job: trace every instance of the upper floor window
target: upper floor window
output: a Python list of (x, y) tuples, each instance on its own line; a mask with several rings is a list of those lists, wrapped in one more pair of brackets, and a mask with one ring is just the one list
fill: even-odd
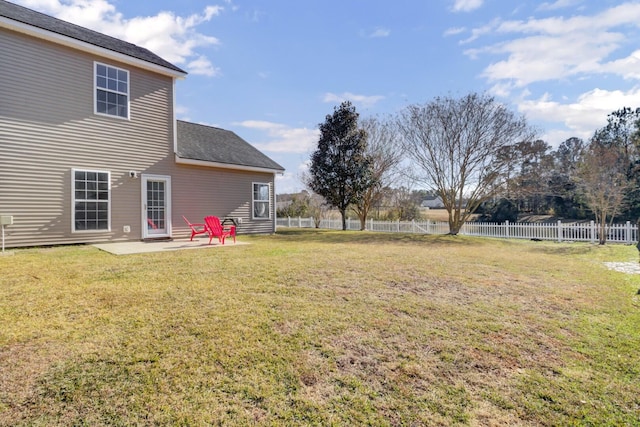
[(96, 105), (96, 113), (103, 114), (125, 118), (129, 118), (129, 71), (99, 63), (95, 63)]
[(253, 219), (269, 219), (270, 215), (271, 207), (270, 188), (269, 184), (265, 183), (253, 183)]

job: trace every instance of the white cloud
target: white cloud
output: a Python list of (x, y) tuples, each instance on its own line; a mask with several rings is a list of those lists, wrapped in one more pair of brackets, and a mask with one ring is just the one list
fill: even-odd
[(275, 180), (275, 186), (277, 194), (286, 194), (297, 193), (301, 188), (301, 184), (296, 175), (290, 172), (286, 171), (282, 174), (277, 174)]
[(213, 77), (221, 75), (220, 69), (214, 66), (205, 56), (200, 56), (192, 61), (188, 63), (187, 67), (190, 73), (197, 75), (203, 75)]
[(627, 57), (611, 61), (602, 65), (602, 71), (608, 72), (622, 76), (626, 79), (640, 80), (640, 50), (636, 50)]
[(629, 40), (623, 29), (630, 27), (640, 28), (640, 3), (625, 3), (592, 16), (574, 16), (570, 18), (555, 17), (544, 19), (530, 19), (526, 21), (507, 21), (478, 28), (466, 42), (472, 41), (487, 33), (516, 36), (507, 41), (479, 48), (470, 49), (465, 52), (469, 57), (474, 58), (484, 54), (506, 55), (505, 59), (495, 62), (486, 67), (482, 75), (491, 82), (508, 81), (514, 87), (523, 87), (534, 82), (571, 78), (594, 74), (615, 74), (628, 79), (640, 79), (640, 53), (637, 51), (628, 56), (620, 58), (612, 58)]
[(378, 28), (370, 34), (369, 35), (370, 38), (382, 38), (390, 36), (391, 31), (389, 29), (383, 28)]
[(253, 143), (257, 148), (264, 151), (282, 153), (307, 153), (314, 148), (319, 138), (319, 132), (317, 129), (301, 128), (293, 128), (283, 124), (264, 121), (256, 121), (249, 120), (233, 124), (235, 125), (250, 129), (264, 133), (268, 142), (260, 143)]
[(175, 112), (177, 118), (181, 120), (190, 121), (191, 121), (190, 117), (189, 116), (190, 111), (188, 107), (181, 105), (176, 105)]
[(456, 28), (451, 28), (447, 29), (444, 33), (444, 36), (452, 36), (460, 34), (465, 32), (467, 28), (463, 27), (454, 27)]
[(469, 12), (475, 10), (479, 8), (483, 5), (484, 0), (455, 0), (452, 9), (455, 12)]
[(570, 138), (575, 137), (579, 138), (588, 143), (589, 138), (593, 135), (593, 131), (581, 134), (571, 130), (563, 129), (550, 129), (539, 135), (540, 139), (541, 139), (547, 143), (555, 149), (563, 142)]
[(489, 89), (489, 92), (493, 95), (499, 97), (506, 97), (510, 96), (512, 91), (514, 88), (513, 84), (511, 84), (507, 82), (501, 82), (496, 84)]
[(327, 103), (334, 103), (339, 104), (345, 101), (350, 101), (355, 104), (358, 104), (364, 108), (368, 108), (374, 106), (378, 102), (384, 99), (384, 96), (372, 96), (360, 95), (354, 94), (350, 92), (346, 92), (342, 94), (326, 93), (323, 97), (323, 101)]
[(308, 159), (299, 163), (295, 172), (293, 171), (287, 171), (283, 174), (276, 175), (276, 188), (278, 194), (289, 193), (296, 193), (301, 191), (306, 188), (303, 186), (304, 178), (308, 173), (311, 161)]
[(580, 4), (584, 0), (558, 0), (552, 3), (546, 2), (542, 4), (536, 9), (542, 11), (550, 11), (574, 6)]
[(471, 35), (466, 39), (461, 41), (460, 44), (467, 44), (487, 34), (491, 34), (500, 26), (501, 20), (497, 18), (489, 23), (483, 26), (471, 29)]
[(520, 112), (526, 115), (529, 120), (563, 124), (566, 130), (553, 130), (547, 133), (555, 137), (562, 136), (562, 141), (548, 139), (548, 143), (557, 144), (571, 136), (587, 139), (593, 135), (594, 131), (606, 125), (607, 114), (626, 106), (635, 108), (640, 105), (640, 85), (625, 92), (619, 90), (609, 91), (597, 88), (583, 94), (574, 102), (562, 103), (553, 100), (548, 93), (538, 99), (528, 100), (521, 100), (518, 107)]
[(485, 68), (482, 75), (490, 81), (510, 80), (517, 87), (522, 87), (534, 82), (562, 79), (588, 73), (597, 73), (605, 71), (600, 61), (615, 51), (623, 40), (623, 36), (619, 34), (602, 33), (597, 36), (581, 33), (575, 33), (560, 37), (541, 35), (516, 39), (494, 47), (493, 52), (509, 54), (507, 58), (492, 64)]
[(208, 60), (197, 53), (196, 48), (218, 45), (219, 39), (199, 33), (196, 28), (221, 13), (224, 8), (217, 6), (208, 6), (199, 14), (195, 14), (184, 17), (176, 15), (172, 12), (163, 11), (154, 16), (140, 17), (126, 19), (117, 11), (115, 6), (106, 0), (18, 0), (17, 2), (27, 7), (49, 14), (58, 18), (129, 42), (146, 48), (170, 62), (177, 64), (187, 64), (187, 69), (195, 74), (217, 75), (218, 71)]

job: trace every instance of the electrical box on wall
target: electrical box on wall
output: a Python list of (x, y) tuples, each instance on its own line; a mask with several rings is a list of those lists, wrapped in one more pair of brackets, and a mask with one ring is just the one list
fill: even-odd
[(1, 250), (4, 255), (5, 247), (5, 226), (8, 225), (12, 225), (13, 223), (13, 216), (9, 215), (0, 215), (1, 241)]
[(129, 225), (125, 225), (124, 227), (123, 225), (123, 232), (126, 233), (130, 233), (131, 229)]

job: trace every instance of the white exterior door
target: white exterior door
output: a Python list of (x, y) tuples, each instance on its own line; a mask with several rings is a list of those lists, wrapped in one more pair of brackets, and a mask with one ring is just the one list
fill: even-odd
[(142, 220), (143, 238), (158, 238), (171, 236), (171, 177), (158, 175), (142, 175)]

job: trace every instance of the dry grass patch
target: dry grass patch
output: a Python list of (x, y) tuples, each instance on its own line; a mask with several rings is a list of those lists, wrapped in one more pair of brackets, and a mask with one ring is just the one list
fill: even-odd
[(638, 256), (635, 247), (509, 241), (443, 236), (424, 236), (297, 230), (270, 236), (242, 237), (253, 244), (214, 251), (189, 251), (116, 256), (83, 246), (18, 250), (10, 257), (1, 257), (0, 322), (0, 425), (9, 425), (449, 425), (632, 425), (640, 422), (640, 331), (639, 277), (608, 270), (604, 261), (628, 261)]

